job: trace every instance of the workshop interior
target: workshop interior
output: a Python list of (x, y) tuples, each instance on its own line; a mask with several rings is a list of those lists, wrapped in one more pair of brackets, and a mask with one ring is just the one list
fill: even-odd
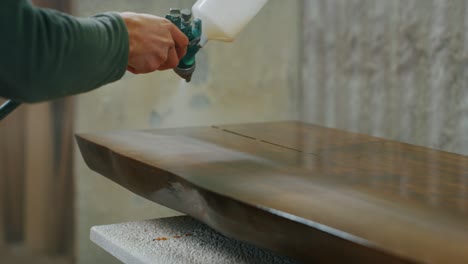
[(121, 80), (91, 92), (44, 103), (26, 104), (0, 97), (0, 263), (77, 264), (110, 263), (348, 263), (468, 263), (468, 63), (468, 0), (462, 0), (152, 0), (33, 0), (33, 4), (80, 16), (110, 11), (132, 11), (162, 16), (175, 24), (189, 39), (188, 52), (175, 69), (142, 75), (126, 73)]

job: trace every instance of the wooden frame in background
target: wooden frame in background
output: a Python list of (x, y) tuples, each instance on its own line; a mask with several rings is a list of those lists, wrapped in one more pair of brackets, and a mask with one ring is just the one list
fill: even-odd
[[(23, 246), (24, 250), (42, 255), (56, 255), (73, 256), (74, 221), (73, 182), (73, 98), (67, 98), (51, 102), (32, 105), (23, 105), (0, 123), (0, 248), (15, 245)], [(37, 0), (33, 2), (39, 6), (51, 8), (66, 12), (71, 10), (71, 0)]]

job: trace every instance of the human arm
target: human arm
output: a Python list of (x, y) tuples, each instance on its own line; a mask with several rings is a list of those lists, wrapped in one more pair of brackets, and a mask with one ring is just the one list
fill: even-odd
[[(141, 73), (173, 67), (174, 63), (183, 52), (183, 39), (177, 47), (182, 52), (176, 52), (177, 59), (174, 59), (170, 46), (176, 47), (175, 43), (159, 42), (154, 38), (143, 45), (129, 45), (137, 41), (128, 37), (143, 35), (135, 32), (152, 27), (158, 28), (158, 24), (146, 23), (150, 19), (137, 14), (125, 17), (125, 14), (107, 13), (88, 18), (78, 18), (55, 11), (35, 7), (25, 0), (1, 0), (0, 5), (0, 96), (22, 102), (37, 102), (85, 92), (120, 79), (128, 67), (136, 73)], [(140, 24), (128, 30), (128, 21), (139, 20)], [(148, 29), (147, 34), (156, 35), (156, 30), (152, 31)], [(163, 51), (167, 51), (167, 56), (160, 55)], [(134, 56), (138, 51), (140, 56)], [(154, 50), (158, 49), (159, 53)]]

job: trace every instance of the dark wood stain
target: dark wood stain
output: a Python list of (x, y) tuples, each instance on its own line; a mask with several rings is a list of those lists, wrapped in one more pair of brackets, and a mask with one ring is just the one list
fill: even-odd
[(179, 129), (117, 132), (78, 136), (78, 142), (84, 158), (89, 167), (139, 195), (197, 218), (226, 235), (290, 256), (307, 263), (314, 261), (329, 263), (355, 262), (360, 263), (462, 263), (468, 259), (468, 157), (363, 135), (296, 122), (271, 123)]

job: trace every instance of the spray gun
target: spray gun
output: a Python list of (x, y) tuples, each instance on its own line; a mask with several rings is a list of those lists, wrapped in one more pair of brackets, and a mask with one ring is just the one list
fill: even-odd
[(174, 70), (180, 77), (190, 82), (196, 66), (195, 54), (205, 45), (208, 40), (218, 40), (228, 42), (232, 42), (237, 35), (262, 8), (266, 4), (267, 0), (198, 0), (193, 7), (192, 11), (187, 9), (181, 11), (180, 9), (172, 8), (166, 18), (178, 27), (189, 39), (189, 44), (187, 49), (187, 53)]
[(178, 65), (174, 70), (180, 77), (186, 80), (186, 82), (190, 82), (192, 77), (193, 72), (195, 71), (196, 65), (195, 55), (201, 49), (200, 43), (202, 32), (202, 23), (200, 19), (192, 19), (192, 13), (189, 9), (182, 10), (174, 8), (170, 8), (170, 13), (165, 17), (174, 24), (188, 37), (189, 41), (186, 54), (181, 60)]

